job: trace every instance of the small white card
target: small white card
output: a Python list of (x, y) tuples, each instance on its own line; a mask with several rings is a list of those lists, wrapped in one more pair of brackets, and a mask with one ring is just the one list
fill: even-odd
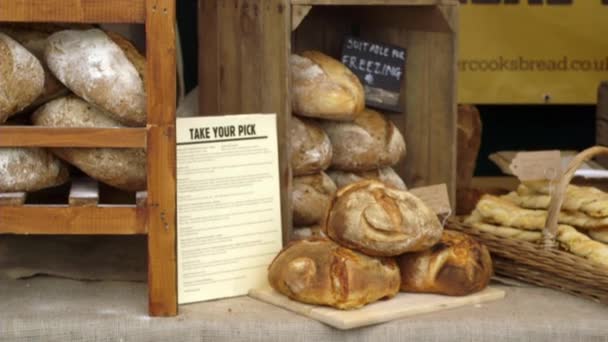
[(212, 116), (177, 119), (177, 224), (178, 302), (182, 304), (241, 295), (246, 295), (249, 290), (266, 284), (267, 268), (282, 246), (281, 212), (276, 114), (253, 114), (247, 115)]

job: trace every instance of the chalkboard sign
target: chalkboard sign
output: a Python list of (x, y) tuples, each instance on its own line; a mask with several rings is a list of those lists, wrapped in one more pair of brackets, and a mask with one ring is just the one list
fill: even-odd
[(345, 38), (342, 51), (342, 61), (360, 80), (365, 88), (366, 102), (367, 106), (398, 112), (402, 110), (399, 104), (401, 93), (401, 83), (404, 76), (406, 57), (406, 49), (396, 46), (369, 41), (349, 36)]

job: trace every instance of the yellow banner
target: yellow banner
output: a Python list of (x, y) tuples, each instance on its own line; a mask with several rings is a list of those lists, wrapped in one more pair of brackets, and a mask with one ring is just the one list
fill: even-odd
[(459, 72), (459, 102), (479, 104), (538, 104), (542, 103), (565, 104), (595, 104), (597, 100), (597, 88), (600, 82), (608, 79), (608, 0), (461, 0), (460, 13), (460, 52), (458, 64)]

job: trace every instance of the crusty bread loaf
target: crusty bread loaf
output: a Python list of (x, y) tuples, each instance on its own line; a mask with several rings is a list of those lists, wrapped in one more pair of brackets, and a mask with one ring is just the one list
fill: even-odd
[(384, 167), (382, 168), (369, 171), (353, 172), (334, 170), (328, 170), (327, 173), (334, 182), (338, 188), (340, 188), (362, 180), (371, 179), (380, 181), (389, 186), (402, 190), (408, 190), (404, 182), (394, 170), (390, 167)]
[(324, 234), (320, 225), (315, 225), (307, 227), (294, 227), (292, 233), (291, 240), (301, 240), (313, 238), (326, 238), (325, 234)]
[(408, 253), (401, 255), (397, 259), (401, 274), (401, 291), (408, 292), (434, 293), (455, 296), (467, 295), (484, 289), (488, 284), (493, 272), (492, 261), (488, 249), (471, 237), (463, 233), (448, 230), (444, 230), (441, 240), (428, 250), (414, 253)]
[(6, 121), (7, 118), (14, 114), (19, 112), (31, 104), (42, 94), (44, 87), (44, 70), (41, 64), (35, 56), (30, 53), (27, 49), (5, 34), (0, 33), (0, 124)]
[(268, 279), (271, 286), (276, 290), (294, 300), (306, 303), (330, 306), (342, 309), (354, 309), (383, 298), (393, 297), (398, 291), (400, 282), (399, 271), (393, 258), (378, 258), (370, 257), (342, 247), (327, 239), (294, 240), (280, 252), (269, 267)]
[(292, 197), (293, 203), (293, 224), (297, 226), (306, 226), (320, 223), (323, 219), (334, 195), (337, 189), (330, 177), (322, 172), (314, 175), (295, 177), (293, 181)]
[(364, 108), (365, 104), (363, 88), (359, 80), (348, 68), (338, 61), (317, 51), (307, 51), (299, 55), (291, 55), (290, 62), (292, 81), (292, 107), (294, 112), (299, 115), (332, 120), (353, 120), (354, 116)]
[(331, 141), (333, 154), (331, 168), (346, 171), (366, 171), (394, 165), (405, 156), (405, 140), (395, 125), (378, 112), (370, 109), (366, 109), (357, 115), (353, 122), (322, 121), (321, 125), (328, 135)]
[[(55, 148), (51, 150), (61, 158), (77, 167), (91, 177), (114, 187), (129, 191), (137, 191), (144, 190), (146, 186), (146, 152), (142, 149), (79, 148)], [(122, 127), (122, 125), (103, 112), (75, 96), (68, 96), (51, 101), (35, 112), (32, 118), (35, 125), (51, 127), (101, 127), (105, 128)]]
[(39, 148), (0, 148), (0, 192), (29, 192), (60, 185), (68, 181), (69, 177), (69, 173), (67, 168), (61, 161), (50, 154), (47, 150)]
[[(141, 65), (145, 63), (142, 56), (135, 53), (135, 48), (130, 49), (125, 53), (120, 46), (127, 46), (124, 40), (119, 40), (119, 45), (100, 29), (89, 30), (66, 30), (55, 33), (48, 38), (48, 43), (45, 53), (48, 66), (55, 76), (76, 94), (111, 115), (116, 120), (127, 126), (144, 126), (146, 122), (146, 99)], [(134, 59), (140, 61), (133, 64)]]
[(312, 120), (300, 119), (294, 116), (290, 121), (290, 144), (291, 164), (294, 176), (298, 176), (314, 174), (318, 173), (328, 168), (331, 162), (332, 156), (332, 149), (330, 141), (325, 132), (316, 124)]
[(441, 237), (443, 228), (435, 213), (420, 200), (409, 192), (388, 187), (379, 181), (371, 180), (364, 180), (350, 185), (338, 190), (325, 219), (323, 227), (325, 234), (330, 238), (343, 246), (355, 249), (369, 255), (380, 256), (394, 256), (409, 252), (421, 251), (434, 245)]

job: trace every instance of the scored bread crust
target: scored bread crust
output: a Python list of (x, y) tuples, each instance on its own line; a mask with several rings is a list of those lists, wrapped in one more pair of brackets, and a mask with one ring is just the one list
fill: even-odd
[(334, 195), (337, 189), (331, 178), (323, 172), (313, 175), (295, 177), (293, 181), (292, 197), (293, 203), (293, 224), (297, 226), (306, 226), (320, 223), (323, 219)]
[(298, 118), (294, 116), (290, 121), (290, 146), (291, 164), (294, 176), (300, 176), (314, 174), (318, 173), (328, 168), (331, 163), (332, 157), (332, 147), (328, 136), (320, 127), (311, 120)]

